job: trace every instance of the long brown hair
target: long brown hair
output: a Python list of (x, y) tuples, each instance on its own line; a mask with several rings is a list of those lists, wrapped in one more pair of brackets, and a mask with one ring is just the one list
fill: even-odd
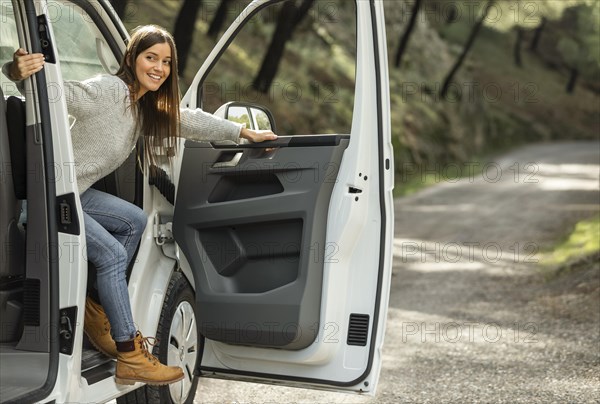
[[(152, 25), (144, 25), (134, 29), (116, 76), (122, 79), (129, 87), (131, 96), (133, 112), (137, 120), (136, 129), (140, 131), (144, 139), (144, 154), (150, 167), (156, 165), (158, 155), (166, 155), (170, 158), (175, 154), (179, 133), (180, 111), (180, 93), (178, 81), (178, 68), (176, 47), (173, 38), (169, 32), (160, 26)], [(139, 99), (134, 99), (139, 90), (139, 82), (136, 76), (136, 60), (140, 53), (160, 42), (169, 44), (171, 51), (171, 67), (169, 76), (157, 91), (149, 91)]]

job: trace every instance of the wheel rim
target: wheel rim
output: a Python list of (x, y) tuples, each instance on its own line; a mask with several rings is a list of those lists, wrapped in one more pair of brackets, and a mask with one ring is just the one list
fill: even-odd
[(174, 403), (184, 403), (190, 394), (194, 376), (193, 374), (198, 352), (198, 337), (194, 310), (191, 304), (186, 301), (182, 301), (178, 306), (174, 314), (169, 333), (168, 355), (167, 362), (169, 366), (178, 366), (182, 368), (184, 372), (184, 378), (182, 381), (168, 385), (171, 398)]

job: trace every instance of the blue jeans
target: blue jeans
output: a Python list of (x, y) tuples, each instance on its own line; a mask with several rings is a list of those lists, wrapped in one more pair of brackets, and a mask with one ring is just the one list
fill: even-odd
[(86, 232), (87, 254), (88, 261), (95, 265), (97, 272), (97, 285), (100, 302), (104, 309), (111, 325), (111, 333), (115, 341), (121, 342), (134, 338), (137, 329), (133, 320), (126, 279), (126, 271), (138, 245), (147, 222), (147, 216), (140, 208), (115, 196), (90, 188), (83, 193), (80, 197), (84, 214), (84, 223)]

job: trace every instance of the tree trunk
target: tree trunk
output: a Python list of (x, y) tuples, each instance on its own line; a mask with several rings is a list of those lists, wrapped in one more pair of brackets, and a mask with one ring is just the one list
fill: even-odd
[(458, 71), (462, 65), (476, 38), (491, 7), (494, 3), (494, 0), (489, 0), (485, 7), (485, 9), (480, 18), (472, 29), (464, 48), (462, 52), (449, 73), (444, 81), (440, 94), (442, 97), (446, 97), (449, 87), (455, 75)]
[(277, 25), (270, 44), (259, 71), (253, 82), (253, 86), (258, 92), (267, 93), (277, 73), (281, 59), (284, 53), (286, 42), (290, 39), (295, 28), (302, 20), (312, 5), (315, 0), (304, 0), (299, 7), (292, 1), (284, 2), (280, 11), (279, 10)]
[(112, 6), (120, 18), (124, 18), (124, 16), (128, 0), (110, 0), (110, 2)]
[(208, 36), (216, 39), (225, 21), (228, 9), (229, 4), (232, 0), (221, 0), (218, 8), (212, 20), (207, 33)]
[(450, 8), (448, 13), (445, 17), (445, 24), (448, 25), (457, 21), (458, 16), (458, 12), (456, 6), (454, 6)]
[(202, 0), (185, 0), (176, 19), (174, 33), (174, 39), (177, 46), (177, 53), (179, 69), (180, 74), (183, 75), (187, 62), (187, 57), (192, 44), (193, 37), (196, 19)]
[(523, 66), (522, 62), (521, 51), (524, 34), (524, 31), (522, 27), (518, 26), (516, 28), (516, 33), (517, 35), (515, 44), (514, 49), (514, 61), (516, 66), (520, 68)]
[(400, 67), (402, 58), (406, 49), (408, 43), (416, 22), (418, 13), (422, 4), (422, 0), (415, 0), (412, 11), (411, 17), (403, 35), (398, 46), (395, 59), (395, 67)]
[(304, 0), (300, 5), (297, 10), (294, 22), (294, 29), (299, 25), (306, 15), (312, 6), (314, 2), (314, 0)]
[(570, 75), (570, 77), (566, 88), (566, 92), (569, 94), (573, 94), (579, 74), (579, 70), (576, 68), (571, 68)]
[(546, 17), (542, 17), (540, 24), (535, 30), (530, 46), (530, 51), (535, 53), (537, 50), (539, 43), (541, 35), (546, 25), (547, 21)]

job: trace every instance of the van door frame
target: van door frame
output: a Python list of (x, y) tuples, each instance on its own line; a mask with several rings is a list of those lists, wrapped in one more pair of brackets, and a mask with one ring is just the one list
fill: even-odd
[[(32, 102), (34, 124), (27, 127), (28, 133), (34, 133), (41, 148), (43, 161), (42, 167), (36, 167), (41, 171), (44, 181), (39, 181), (38, 171), (31, 172), (29, 166), (32, 162), (28, 158), (28, 199), (35, 192), (40, 192), (33, 186), (43, 187), (44, 200), (40, 201), (46, 209), (30, 210), (28, 217), (43, 216), (47, 231), (44, 236), (31, 231), (27, 238), (27, 252), (33, 244), (41, 243), (35, 247), (42, 248), (38, 265), (46, 265), (46, 274), (38, 270), (38, 276), (45, 277), (40, 283), (48, 289), (40, 291), (39, 326), (26, 325), (23, 334), (28, 333), (46, 336), (49, 359), (49, 368), (45, 383), (38, 389), (25, 394), (10, 401), (17, 402), (32, 402), (41, 400), (48, 396), (54, 389), (58, 377), (59, 363), (59, 274), (58, 229), (56, 218), (56, 191), (53, 172), (54, 168), (53, 141), (45, 71), (41, 70), (24, 83), (26, 92), (32, 95), (31, 99), (36, 98), (38, 102)], [(34, 0), (26, 0), (22, 2), (13, 1), (13, 8), (21, 19), (16, 19), (20, 44), (33, 53), (41, 53), (41, 46), (38, 34), (38, 20)], [(47, 302), (41, 300), (43, 296), (47, 296)], [(41, 237), (35, 241), (32, 236)], [(47, 311), (42, 310), (46, 303)], [(32, 149), (28, 147), (28, 152)]]
[[(375, 320), (371, 328), (372, 335), (369, 350), (369, 357), (367, 366), (362, 375), (353, 380), (346, 382), (291, 376), (283, 376), (271, 373), (243, 371), (229, 369), (208, 367), (200, 365), (199, 370), (209, 377), (236, 379), (236, 375), (247, 379), (266, 378), (280, 380), (285, 380), (288, 384), (309, 383), (317, 386), (325, 384), (342, 387), (350, 387), (362, 382), (367, 377), (373, 369), (373, 360), (376, 348), (382, 345), (385, 328), (385, 318), (389, 293), (389, 281), (386, 285), (386, 290), (382, 289), (384, 282), (383, 276), (385, 267), (391, 265), (391, 249), (384, 241), (388, 239), (393, 239), (393, 201), (391, 194), (393, 186), (393, 153), (389, 139), (384, 136), (384, 132), (390, 133), (389, 113), (389, 95), (382, 90), (382, 85), (388, 86), (387, 76), (384, 80), (384, 70), (387, 74), (387, 59), (385, 45), (380, 42), (385, 38), (385, 28), (382, 12), (376, 7), (375, 0), (370, 0), (369, 3), (373, 42), (376, 83), (377, 115), (376, 120), (378, 129), (379, 181), (379, 195), (381, 219), (379, 265), (377, 279), (377, 302), (374, 308), (374, 316)], [(244, 25), (235, 28), (232, 35), (221, 39), (216, 46), (221, 48), (217, 51), (213, 50), (209, 56), (210, 62), (204, 65), (197, 74), (190, 88), (198, 87), (199, 83), (206, 78), (207, 74), (214, 66)], [(202, 91), (198, 88), (195, 97), (187, 93), (182, 103), (186, 107), (202, 105)], [(263, 8), (278, 2), (277, 1), (261, 4), (243, 16), (248, 18), (255, 14)], [(388, 206), (392, 206), (389, 214), (385, 211)], [(384, 107), (388, 108), (387, 112), (382, 111)], [(392, 226), (387, 226), (390, 221)]]

